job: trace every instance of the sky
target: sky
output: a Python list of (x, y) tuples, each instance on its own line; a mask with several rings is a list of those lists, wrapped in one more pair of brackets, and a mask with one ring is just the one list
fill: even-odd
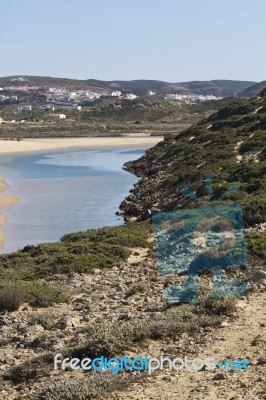
[(266, 53), (265, 49), (266, 33), (266, 0), (74, 0), (0, 0), (1, 21), (0, 26), (0, 76), (23, 75), (38, 75), (84, 79), (116, 80), (151, 79), (178, 82), (197, 80), (226, 79), (259, 81), (266, 80)]

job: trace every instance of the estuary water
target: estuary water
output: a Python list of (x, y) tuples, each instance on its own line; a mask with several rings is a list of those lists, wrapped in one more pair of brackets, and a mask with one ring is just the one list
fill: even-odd
[(139, 158), (150, 146), (144, 147), (119, 147), (113, 148), (61, 150), (38, 153), (0, 156), (0, 176), (4, 177), (6, 182), (10, 187), (6, 193), (19, 197), (20, 203), (0, 211), (8, 218), (8, 222), (3, 226), (5, 237), (4, 249), (0, 253), (9, 253), (22, 248), (26, 245), (58, 241), (64, 234), (84, 230), (106, 226), (116, 226), (124, 223), (123, 218), (115, 215), (122, 200), (126, 197), (138, 178), (122, 169), (125, 162)]

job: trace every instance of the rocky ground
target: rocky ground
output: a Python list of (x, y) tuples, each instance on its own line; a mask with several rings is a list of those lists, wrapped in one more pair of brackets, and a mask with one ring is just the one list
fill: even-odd
[[(31, 395), (55, 381), (76, 378), (85, 374), (78, 371), (54, 371), (52, 364), (43, 372), (35, 376), (22, 378), (30, 368), (26, 363), (48, 352), (57, 353), (63, 349), (77, 346), (85, 340), (87, 327), (103, 323), (110, 327), (114, 324), (137, 323), (153, 319), (163, 314), (167, 308), (163, 298), (163, 288), (171, 282), (171, 278), (159, 276), (154, 258), (150, 249), (134, 249), (133, 255), (129, 258), (127, 263), (107, 270), (96, 270), (90, 275), (57, 276), (55, 280), (71, 292), (71, 302), (47, 308), (32, 308), (26, 303), (16, 312), (6, 313), (0, 317), (1, 345), (0, 366), (2, 377), (0, 384), (0, 398), (12, 400), (30, 399)], [(266, 399), (265, 359), (266, 293), (266, 273), (259, 269), (256, 273), (251, 271), (249, 286), (250, 295), (237, 301), (237, 310), (230, 317), (222, 316), (218, 325), (201, 327), (196, 336), (185, 332), (175, 338), (162, 338), (158, 340), (146, 340), (144, 344), (129, 348), (126, 354), (130, 356), (142, 356), (146, 354), (155, 357), (163, 355), (171, 358), (188, 356), (190, 358), (214, 356), (217, 362), (230, 358), (235, 360), (239, 358), (249, 360), (251, 367), (250, 371), (207, 371), (179, 372), (167, 370), (147, 376), (133, 373), (133, 377), (138, 379), (121, 392), (117, 391), (107, 394), (104, 398), (117, 399), (177, 399), (232, 399)], [(15, 380), (8, 378), (8, 372), (15, 366), (22, 366)], [(239, 270), (235, 276), (245, 276)], [(207, 284), (211, 277), (203, 277)]]
[(191, 359), (198, 357), (203, 358), (213, 355), (217, 361), (228, 359), (248, 359), (251, 365), (250, 371), (213, 372), (207, 371), (185, 371), (180, 372), (166, 371), (158, 375), (149, 377), (144, 382), (133, 384), (131, 388), (124, 393), (113, 397), (119, 399), (125, 398), (134, 400), (143, 399), (173, 400), (179, 398), (183, 400), (191, 399), (196, 400), (208, 399), (213, 400), (241, 400), (266, 399), (266, 359), (265, 355), (266, 345), (265, 333), (266, 321), (266, 296), (265, 292), (252, 295), (249, 299), (238, 301), (238, 318), (232, 322), (225, 321), (218, 329), (207, 328), (205, 334), (197, 340), (189, 341), (183, 340), (177, 344), (171, 343), (162, 347), (155, 346), (152, 342), (149, 347), (149, 352), (155, 355), (166, 354), (173, 358), (184, 353)]

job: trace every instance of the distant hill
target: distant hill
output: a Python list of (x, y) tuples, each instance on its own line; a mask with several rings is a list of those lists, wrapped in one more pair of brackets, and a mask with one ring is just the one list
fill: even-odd
[[(36, 86), (64, 87), (72, 90), (85, 89), (83, 88), (101, 93), (107, 91), (121, 91), (123, 94), (132, 92), (138, 95), (146, 95), (149, 90), (154, 91), (158, 94), (176, 93), (181, 94), (189, 94), (212, 95), (224, 97), (233, 97), (238, 96), (251, 88), (261, 84), (251, 81), (218, 80), (204, 81), (196, 81), (177, 83), (179, 82), (174, 83), (154, 80), (135, 80), (125, 81), (119, 80), (109, 81), (105, 81), (93, 79), (84, 80), (72, 79), (44, 76), (35, 76), (19, 75), (17, 76), (0, 77), (0, 86), (19, 86), (23, 85)], [(23, 82), (18, 79), (23, 77)]]
[(242, 91), (255, 84), (255, 82), (251, 81), (216, 80), (208, 81), (197, 81), (177, 83), (172, 83), (154, 80), (143, 80), (121, 81), (120, 80), (114, 81), (103, 81), (91, 79), (87, 81), (90, 85), (95, 85), (107, 88), (110, 90), (118, 90), (122, 92), (133, 92), (139, 95), (145, 95), (150, 90), (154, 91), (159, 94), (173, 93), (184, 94), (191, 94), (210, 95), (208, 94), (224, 97), (231, 97), (238, 96)]
[(223, 80), (214, 80), (210, 81), (199, 81), (185, 82), (180, 84), (193, 92), (197, 94), (206, 95), (210, 94), (223, 97), (234, 97), (240, 95), (241, 92), (254, 85), (254, 82), (250, 81), (245, 81)]
[(181, 84), (177, 83), (170, 83), (162, 81), (152, 80), (142, 80), (120, 81), (121, 80), (112, 81), (88, 80), (87, 82), (92, 85), (96, 85), (104, 87), (110, 90), (118, 90), (127, 93), (132, 92), (138, 95), (145, 95), (150, 90), (154, 91), (159, 94), (173, 93), (192, 94), (193, 92), (188, 88), (187, 88)]
[(244, 90), (241, 94), (241, 96), (250, 97), (258, 95), (262, 90), (266, 88), (266, 80), (259, 83), (257, 83)]
[[(84, 88), (95, 91), (99, 92), (103, 92), (104, 88), (89, 84), (88, 81), (82, 80), (63, 78), (44, 76), (35, 76), (20, 75), (16, 76), (0, 77), (0, 87), (3, 86), (39, 86), (58, 87), (62, 87), (73, 90), (84, 89)], [(23, 77), (24, 81), (17, 80)]]

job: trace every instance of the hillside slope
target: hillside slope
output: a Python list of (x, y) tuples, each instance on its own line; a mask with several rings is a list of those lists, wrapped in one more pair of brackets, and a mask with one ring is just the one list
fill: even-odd
[(216, 80), (208, 81), (198, 81), (175, 83), (153, 80), (140, 80), (122, 81), (120, 80), (112, 81), (90, 80), (86, 81), (91, 85), (96, 85), (107, 88), (110, 90), (118, 90), (124, 92), (133, 92), (139, 95), (145, 95), (149, 89), (159, 94), (173, 93), (186, 94), (214, 95), (224, 97), (236, 96), (244, 90), (253, 85), (256, 82), (248, 81)]
[(253, 85), (244, 90), (241, 94), (241, 96), (250, 97), (258, 95), (262, 90), (266, 88), (266, 80), (259, 83)]
[(170, 136), (150, 150), (139, 160), (127, 163), (124, 168), (142, 178), (135, 187), (131, 195), (122, 203), (121, 207), (127, 217), (138, 216), (146, 209), (152, 207), (158, 207), (162, 210), (171, 210), (181, 208), (187, 205), (191, 200), (179, 191), (187, 185), (206, 200), (206, 190), (202, 175), (207, 172), (215, 174), (212, 200), (218, 199), (235, 181), (239, 184), (239, 190), (230, 196), (231, 200), (241, 202), (244, 208), (246, 224), (251, 225), (266, 221), (266, 89), (259, 97), (245, 100), (238, 100), (222, 108), (215, 114), (175, 136)]
[[(20, 75), (14, 76), (0, 77), (0, 87), (5, 86), (31, 86), (29, 87), (37, 86), (44, 87), (42, 86), (55, 87), (59, 87), (74, 90), (82, 89), (86, 88), (88, 90), (94, 90), (100, 93), (105, 91), (104, 88), (100, 87), (96, 85), (92, 85), (88, 84), (85, 80), (72, 79), (56, 77), (42, 76), (35, 76)], [(20, 81), (19, 78), (23, 78), (23, 81)]]
[(254, 82), (250, 81), (244, 81), (222, 80), (213, 80), (209, 81), (199, 81), (185, 82), (180, 84), (197, 94), (204, 95), (212, 94), (220, 97), (232, 97), (239, 96), (242, 91), (247, 90), (249, 87), (254, 85)]

